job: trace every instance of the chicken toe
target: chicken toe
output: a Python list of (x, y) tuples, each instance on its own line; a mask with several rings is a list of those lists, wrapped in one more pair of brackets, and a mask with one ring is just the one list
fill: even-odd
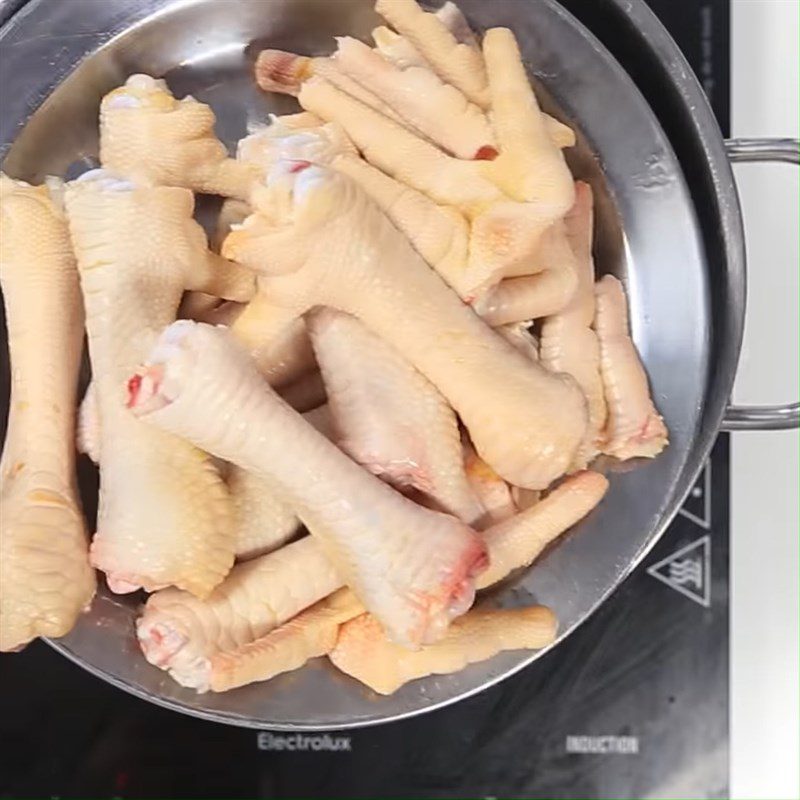
[[(203, 449), (271, 481), (277, 496), (293, 507), (361, 601), (385, 623), (395, 640), (412, 647), (441, 637), (451, 619), (465, 611), (472, 603), (474, 576), (485, 567), (485, 550), (473, 530), (452, 517), (419, 507), (358, 466), (271, 391), (246, 353), (226, 330), (181, 320), (168, 328), (151, 354), (149, 363), (138, 372), (142, 379), (131, 387), (130, 405), (136, 415), (158, 427), (188, 439)], [(237, 418), (239, 425), (228, 425), (224, 421)], [(284, 457), (291, 450), (292, 460)]]
[(622, 460), (637, 457), (655, 457), (668, 444), (668, 431), (650, 396), (647, 376), (628, 329), (628, 315), (625, 293), (620, 281), (607, 274), (596, 285), (596, 310), (594, 326), (600, 345), (600, 367), (608, 408), (608, 414), (603, 451)]
[(411, 680), (431, 675), (439, 675), (457, 672), (470, 664), (486, 660), (505, 650), (538, 649), (548, 646), (555, 640), (557, 624), (554, 614), (546, 607), (536, 606), (527, 608), (488, 610), (474, 609), (454, 623), (441, 641), (411, 653), (387, 640), (379, 621), (367, 613), (342, 624), (336, 645), (329, 655), (334, 665), (380, 694), (389, 695)]
[(279, 674), (298, 669), (311, 659), (330, 653), (336, 644), (341, 624), (364, 612), (364, 607), (349, 589), (342, 589), (261, 638), (234, 650), (217, 652), (209, 660), (208, 688), (217, 693), (258, 681), (266, 681)]
[(165, 82), (146, 75), (132, 75), (125, 84), (104, 97), (100, 112), (100, 157), (103, 166), (122, 176), (147, 183), (183, 187), (200, 192), (247, 200), (252, 184), (260, 178), (259, 168), (230, 158), (225, 147), (214, 134), (215, 116), (210, 107), (188, 96), (178, 101), (171, 93)]

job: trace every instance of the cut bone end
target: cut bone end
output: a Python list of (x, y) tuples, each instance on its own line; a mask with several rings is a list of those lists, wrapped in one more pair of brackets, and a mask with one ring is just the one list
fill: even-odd
[(103, 99), (100, 107), (104, 110), (109, 110), (146, 107), (153, 110), (171, 111), (178, 103), (170, 91), (165, 81), (161, 79), (157, 79), (145, 74), (135, 74), (130, 76), (124, 85), (110, 92)]
[(194, 647), (187, 647), (189, 636), (184, 632), (179, 630), (156, 613), (148, 617), (146, 609), (145, 614), (137, 623), (136, 633), (142, 653), (150, 664), (167, 671), (176, 682), (185, 687), (194, 689), (199, 692), (208, 691), (211, 671), (209, 659), (194, 651)]
[(182, 375), (186, 360), (193, 357), (186, 345), (186, 339), (200, 323), (189, 320), (178, 320), (167, 327), (160, 336), (148, 359), (129, 380), (127, 386), (128, 394), (127, 407), (137, 416), (145, 416), (167, 406), (177, 398), (182, 384)]
[(496, 159), (499, 154), (497, 149), (493, 146), (489, 145), (484, 145), (477, 150), (474, 156), (474, 160), (489, 161)]
[(255, 66), (255, 78), (258, 85), (263, 91), (274, 92), (296, 96), (302, 83), (312, 75), (312, 59), (307, 57), (284, 51), (272, 49), (266, 49), (258, 55)]
[(89, 185), (102, 191), (127, 192), (135, 190), (135, 186), (132, 182), (123, 178), (119, 177), (109, 170), (100, 168), (87, 171), (76, 179), (74, 183)]
[(489, 562), (486, 548), (481, 539), (474, 535), (472, 542), (464, 551), (460, 562), (453, 570), (450, 580), (443, 582), (441, 598), (430, 598), (429, 612), (425, 617), (423, 629), (407, 637), (392, 637), (398, 644), (415, 649), (420, 645), (430, 644), (440, 640), (446, 633), (451, 622), (468, 611), (474, 602), (475, 590), (475, 578), (487, 568)]
[(626, 460), (634, 458), (653, 458), (660, 454), (668, 444), (668, 431), (660, 415), (652, 413), (647, 418), (639, 431), (632, 436), (624, 437), (616, 436), (603, 446), (603, 451), (621, 460)]

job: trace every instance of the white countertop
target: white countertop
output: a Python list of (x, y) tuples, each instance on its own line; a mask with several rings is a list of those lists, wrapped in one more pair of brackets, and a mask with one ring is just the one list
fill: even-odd
[[(798, 432), (739, 433), (732, 436), (732, 632), (731, 693), (732, 726), (731, 757), (731, 797), (770, 800), (800, 797), (800, 665), (798, 565), (800, 558), (798, 530)], [(746, 335), (733, 399), (742, 403), (797, 401), (798, 383), (798, 170), (789, 165), (744, 165), (736, 168), (743, 203), (748, 247), (748, 306)], [(732, 132), (734, 136), (798, 136), (798, 31), (800, 24), (799, 0), (732, 0)]]

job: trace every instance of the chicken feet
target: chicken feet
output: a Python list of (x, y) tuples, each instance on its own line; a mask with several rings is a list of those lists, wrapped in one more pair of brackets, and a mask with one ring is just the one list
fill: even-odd
[[(277, 496), (293, 507), (361, 601), (380, 619), (395, 640), (412, 647), (441, 637), (451, 619), (472, 605), (474, 577), (485, 565), (485, 550), (475, 533), (454, 518), (419, 507), (355, 464), (271, 391), (251, 360), (226, 330), (183, 320), (167, 328), (131, 390), (130, 405), (137, 415), (163, 429), (184, 437), (206, 450), (272, 481)], [(237, 425), (226, 424), (225, 420), (239, 420)]]
[(261, 272), (259, 280), (268, 290), (273, 301), (295, 315), (320, 304), (330, 306), (358, 317), (374, 333), (392, 345), (438, 389), (462, 419), (479, 454), (508, 482), (533, 489), (543, 488), (569, 468), (586, 427), (586, 404), (576, 384), (567, 376), (554, 376), (526, 357), (489, 328), (446, 287), (363, 191), (346, 177), (322, 168), (289, 166), (271, 176), (269, 188), (259, 195), (256, 213), (226, 239), (222, 253)]
[(92, 563), (106, 572), (109, 586), (114, 592), (130, 592), (142, 587), (151, 590), (173, 584), (204, 597), (223, 579), (233, 562), (234, 548), (229, 495), (209, 457), (184, 441), (143, 424), (125, 408), (125, 385), (161, 329), (174, 320), (184, 287), (206, 251), (205, 235), (192, 217), (193, 199), (189, 190), (169, 187), (137, 187), (98, 170), (67, 186), (66, 203), (86, 309), (88, 338), (99, 424), (100, 498), (96, 534), (91, 547)]
[(7, 434), (0, 463), (2, 490), (0, 497), (0, 651), (19, 649), (37, 636), (61, 637), (70, 631), (81, 612), (90, 604), (95, 591), (95, 575), (89, 564), (87, 532), (76, 488), (74, 443), (77, 382), (82, 347), (83, 319), (78, 276), (64, 215), (50, 188), (29, 186), (0, 174), (0, 276), (5, 304), (11, 367), (11, 391)]

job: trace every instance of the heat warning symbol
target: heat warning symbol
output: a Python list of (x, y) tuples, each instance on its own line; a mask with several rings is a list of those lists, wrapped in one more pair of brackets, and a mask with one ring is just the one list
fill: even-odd
[(710, 607), (711, 573), (711, 538), (707, 535), (685, 546), (648, 568), (648, 573), (663, 583), (706, 608)]

